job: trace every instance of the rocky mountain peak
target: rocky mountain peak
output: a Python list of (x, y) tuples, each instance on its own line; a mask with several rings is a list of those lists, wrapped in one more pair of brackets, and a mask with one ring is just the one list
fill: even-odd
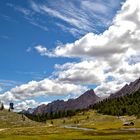
[(75, 99), (70, 99), (67, 101), (59, 100), (53, 101), (53, 102), (48, 104), (48, 105), (43, 106), (43, 105), (37, 107), (34, 112), (35, 116), (37, 114), (41, 114), (46, 113), (55, 112), (67, 110), (85, 109), (89, 107), (91, 105), (97, 102), (97, 100), (98, 102), (100, 98), (95, 94), (93, 89), (91, 89), (87, 91), (83, 94), (77, 98)]
[(140, 90), (140, 78), (136, 79), (133, 83), (132, 81), (130, 84), (127, 84), (118, 91), (116, 93), (112, 94), (111, 94), (109, 98), (114, 98), (127, 95), (128, 94), (134, 93), (136, 91)]
[(83, 94), (86, 94), (95, 95), (95, 93), (93, 89), (91, 89), (87, 91)]

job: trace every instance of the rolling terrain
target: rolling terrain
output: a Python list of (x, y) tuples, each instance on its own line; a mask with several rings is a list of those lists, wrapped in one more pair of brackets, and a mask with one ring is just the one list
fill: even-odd
[[(138, 140), (140, 139), (140, 120), (138, 119), (134, 116), (124, 116), (118, 117), (106, 115), (103, 115), (99, 114), (92, 110), (88, 110), (90, 111), (81, 112), (74, 116), (65, 118), (49, 120), (44, 123), (40, 123), (32, 122), (32, 121), (24, 126), (23, 127), (22, 121), (23, 120), (19, 118), (20, 125), (9, 124), (5, 125), (6, 124), (1, 124), (0, 139), (1, 140), (14, 140), (12, 139), (21, 140), (26, 140), (24, 139), (33, 140), (39, 140), (43, 139), (52, 140), (72, 140), (70, 139), (77, 140), (86, 140), (112, 140), (112, 139), (116, 140), (120, 139), (125, 140), (131, 139)], [(11, 112), (4, 112), (8, 114), (7, 115), (7, 116), (11, 115), (13, 119), (14, 122), (16, 122), (19, 115)], [(133, 126), (123, 126), (123, 123), (127, 121), (132, 121), (136, 124)], [(12, 121), (7, 118), (7, 122)]]
[(0, 128), (19, 127), (33, 126), (39, 124), (36, 122), (32, 121), (25, 116), (20, 115), (22, 114), (18, 114), (15, 112), (10, 112), (7, 110), (0, 110)]

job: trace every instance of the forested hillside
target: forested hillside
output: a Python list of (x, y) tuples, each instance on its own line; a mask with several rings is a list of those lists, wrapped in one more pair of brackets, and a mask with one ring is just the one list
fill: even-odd
[(121, 97), (110, 99), (106, 99), (100, 102), (93, 105), (93, 109), (97, 110), (98, 113), (102, 113), (103, 114), (119, 116), (126, 115), (136, 115), (138, 118), (140, 115), (140, 90), (134, 93), (126, 95)]

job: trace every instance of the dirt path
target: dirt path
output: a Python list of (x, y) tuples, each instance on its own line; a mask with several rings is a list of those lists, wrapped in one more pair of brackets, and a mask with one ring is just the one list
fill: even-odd
[(95, 131), (95, 129), (88, 128), (84, 128), (75, 126), (67, 125), (62, 126), (61, 127), (70, 129), (74, 129), (87, 131)]

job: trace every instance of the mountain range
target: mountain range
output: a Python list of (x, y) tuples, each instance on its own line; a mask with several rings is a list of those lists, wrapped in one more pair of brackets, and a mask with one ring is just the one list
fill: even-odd
[(139, 90), (140, 90), (140, 78), (138, 79), (137, 79), (133, 82), (132, 82), (129, 84), (127, 84), (118, 91), (116, 93), (112, 94), (111, 94), (109, 98), (116, 98), (121, 96), (125, 96), (125, 95), (133, 93)]
[[(35, 115), (49, 113), (53, 112), (54, 113), (60, 111), (74, 110), (81, 109), (85, 109), (89, 107), (91, 105), (93, 105), (98, 102), (102, 100), (102, 98), (98, 97), (95, 93), (93, 89), (87, 91), (77, 98), (75, 99), (69, 99), (68, 101), (60, 100), (53, 101), (53, 102), (46, 105), (44, 104), (41, 105), (36, 108), (32, 109), (31, 108), (26, 111), (21, 112), (25, 114), (30, 114)], [(110, 99), (117, 98), (121, 96), (125, 96), (125, 95), (133, 93), (140, 90), (140, 78), (136, 80), (135, 81), (130, 83), (131, 84), (127, 84), (118, 91), (113, 94), (111, 94), (108, 98)]]
[(53, 102), (46, 105), (43, 105), (45, 104), (39, 106), (34, 110), (33, 114), (35, 115), (49, 113), (53, 112), (54, 114), (54, 112), (70, 110), (85, 109), (91, 105), (99, 101), (100, 98), (95, 94), (93, 89), (87, 91), (79, 97), (75, 99), (69, 99), (68, 101), (60, 100), (53, 101)]

